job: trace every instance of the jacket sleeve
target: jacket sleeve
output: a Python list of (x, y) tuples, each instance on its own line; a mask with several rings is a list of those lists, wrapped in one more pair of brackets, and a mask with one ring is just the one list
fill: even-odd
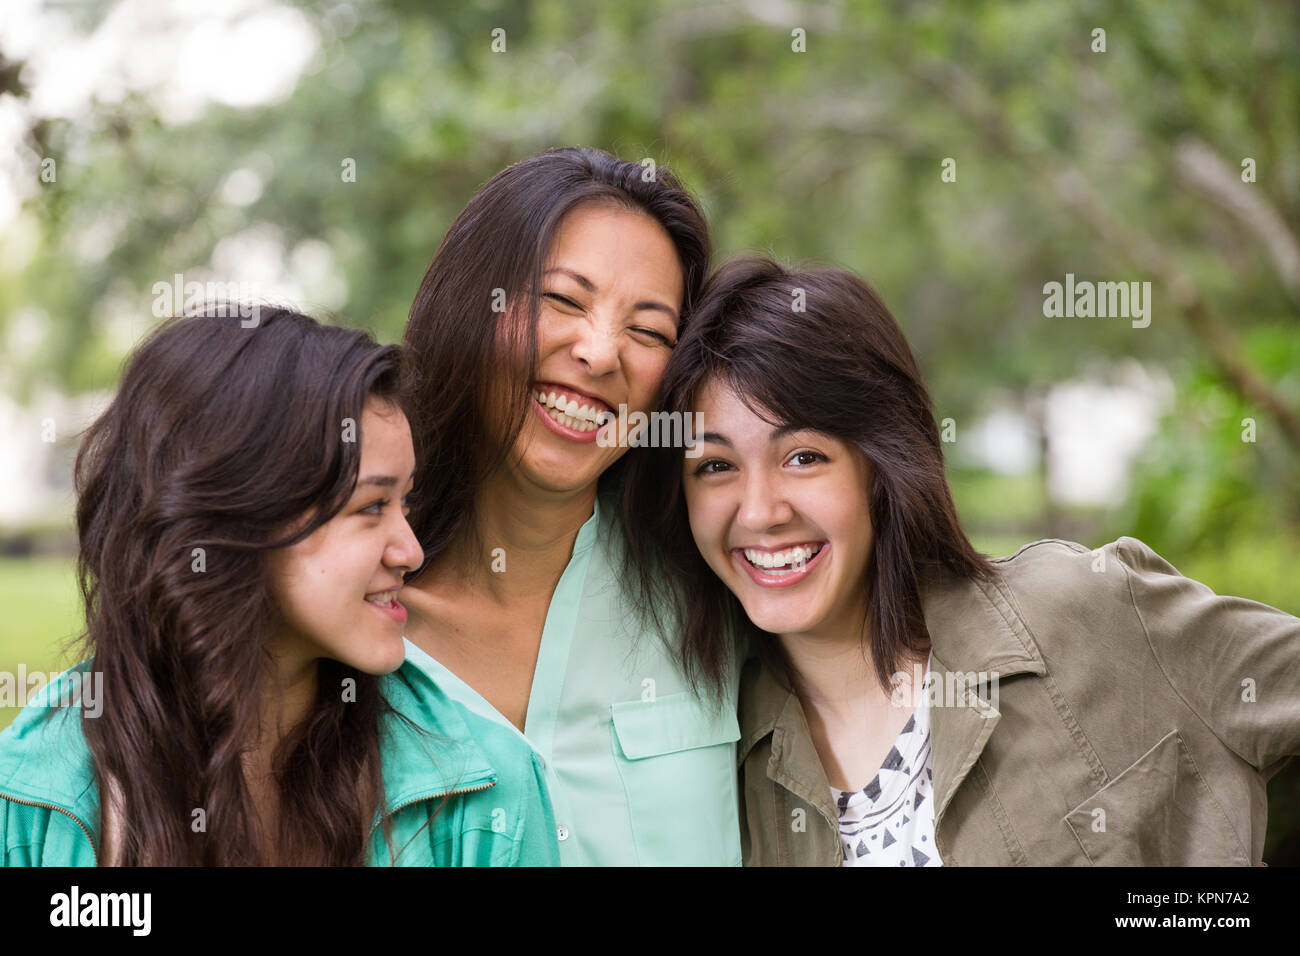
[(1276, 772), (1289, 757), (1300, 753), (1300, 619), (1277, 609), (1242, 598), (1217, 595), (1205, 585), (1185, 577), (1141, 541), (1123, 536), (1112, 546), (1126, 571), (1131, 598), (1154, 656), (1175, 691), (1225, 745), (1267, 777)]
[(560, 866), (560, 860), (554, 812), (541, 763), (536, 754), (528, 750), (529, 763), (521, 769), (523, 792), (520, 802), (515, 839), (515, 851), (510, 865), (528, 867)]

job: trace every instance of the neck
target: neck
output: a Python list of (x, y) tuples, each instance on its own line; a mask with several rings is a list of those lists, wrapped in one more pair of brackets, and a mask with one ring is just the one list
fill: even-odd
[[(891, 692), (880, 685), (870, 654), (857, 629), (845, 629), (832, 636), (813, 634), (784, 634), (778, 639), (791, 665), (793, 686), (801, 702), (823, 714), (849, 719), (890, 706)], [(905, 656), (898, 668), (908, 674), (916, 687), (924, 674), (924, 661)]]
[(857, 638), (830, 640), (804, 635), (782, 635), (780, 641), (791, 666), (794, 689), (803, 703), (820, 711), (848, 715), (856, 712), (873, 698), (881, 694), (869, 656)]
[(273, 767), (273, 757), (282, 740), (309, 715), (316, 692), (317, 664), (315, 657), (281, 651), (267, 670), (259, 713), (258, 739), (249, 753), (246, 766), (252, 784), (270, 779)]
[(442, 566), (467, 569), (468, 583), (483, 590), (500, 604), (511, 607), (534, 598), (548, 600), (571, 557), (578, 532), (592, 514), (597, 491), (596, 481), (578, 491), (557, 492), (521, 482), (515, 474), (499, 473), (484, 483), (476, 496), (477, 542), (470, 538), (450, 550)]

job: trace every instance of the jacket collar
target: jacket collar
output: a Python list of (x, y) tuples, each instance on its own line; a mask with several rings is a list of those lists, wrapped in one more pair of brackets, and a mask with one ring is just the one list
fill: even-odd
[(34, 696), (0, 737), (0, 794), (36, 804), (46, 804), (73, 816), (91, 833), (98, 832), (99, 800), (90, 751), (81, 727), (83, 717), (79, 694), (80, 683), (89, 672), (89, 662), (81, 662), (49, 683)]
[[(999, 681), (1020, 672), (1041, 675), (1047, 671), (1038, 650), (1015, 609), (1014, 600), (998, 576), (985, 581), (957, 579), (937, 571), (924, 578), (921, 588), (922, 610), (931, 641), (931, 756), (936, 804), (936, 827), (952, 796), (978, 758), (1001, 717), (993, 705), (997, 695), (982, 691), (979, 703), (960, 692), (970, 684), (987, 680), (995, 691)], [(768, 776), (824, 812), (830, 805), (829, 788), (798, 697), (781, 686), (775, 676), (755, 662), (749, 664), (759, 672), (742, 686), (741, 738), (736, 757), (742, 764), (755, 745), (770, 734), (774, 737)]]
[(383, 692), (393, 711), (386, 716), (381, 727), (383, 760), (384, 808), (375, 815), (375, 826), (384, 817), (413, 802), (491, 786), (497, 782), (497, 774), (473, 736), (460, 708), (415, 664), (407, 662), (396, 672), (382, 679)]

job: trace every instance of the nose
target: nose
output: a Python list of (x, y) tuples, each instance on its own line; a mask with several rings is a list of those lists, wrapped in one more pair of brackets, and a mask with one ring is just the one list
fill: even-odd
[(746, 530), (755, 533), (762, 533), (790, 522), (793, 518), (794, 510), (789, 501), (784, 484), (779, 477), (771, 477), (761, 469), (750, 470), (746, 476), (736, 521)]
[(423, 562), (423, 551), (418, 539), (405, 516), (399, 516), (398, 526), (393, 540), (385, 551), (385, 564), (394, 569), (400, 568), (404, 574), (420, 566)]
[(571, 348), (571, 354), (574, 359), (585, 365), (590, 375), (597, 377), (618, 369), (619, 357), (614, 333), (611, 329), (611, 323), (603, 322), (593, 314), (588, 322), (582, 325)]

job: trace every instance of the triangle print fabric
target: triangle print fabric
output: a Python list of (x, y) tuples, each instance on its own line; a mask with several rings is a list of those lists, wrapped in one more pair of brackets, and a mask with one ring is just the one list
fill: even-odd
[(838, 812), (844, 866), (941, 866), (942, 862), (934, 846), (934, 809), (928, 705), (923, 698), (886, 757), (877, 775), (861, 791), (849, 792), (830, 788)]

